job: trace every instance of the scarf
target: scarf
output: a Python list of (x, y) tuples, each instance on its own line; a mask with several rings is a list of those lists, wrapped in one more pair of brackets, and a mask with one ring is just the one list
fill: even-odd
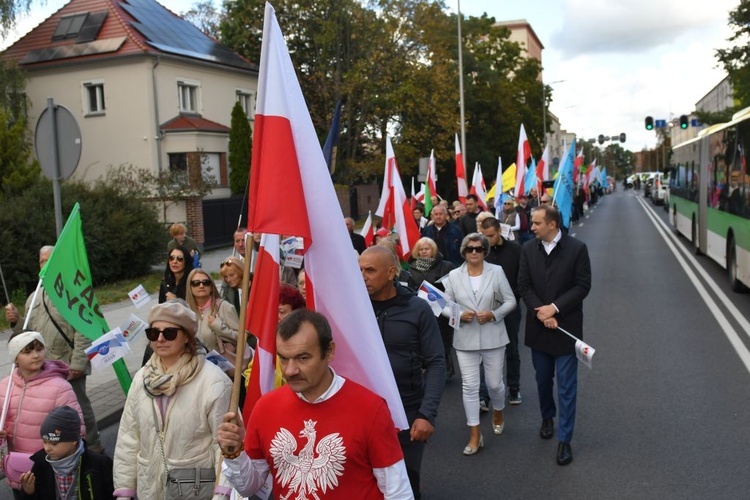
[(78, 471), (81, 456), (84, 451), (83, 441), (79, 438), (77, 451), (67, 457), (62, 458), (58, 460), (52, 460), (46, 455), (46, 460), (52, 468), (55, 475), (56, 482), (61, 499), (74, 498), (77, 496), (77, 483), (76, 478)]
[(436, 262), (436, 258), (417, 258), (414, 263), (414, 267), (418, 270), (422, 272), (429, 270)]
[(172, 396), (178, 387), (186, 384), (192, 380), (200, 370), (205, 360), (206, 351), (199, 345), (197, 355), (192, 355), (188, 352), (183, 353), (176, 363), (167, 370), (159, 356), (152, 356), (144, 367), (144, 387), (147, 393), (152, 397), (161, 396)]

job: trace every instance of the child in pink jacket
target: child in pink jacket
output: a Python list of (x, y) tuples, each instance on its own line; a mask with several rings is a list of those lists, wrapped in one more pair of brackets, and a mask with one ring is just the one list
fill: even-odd
[[(0, 431), (0, 441), (5, 448), (5, 440), (9, 451), (32, 454), (44, 447), (40, 435), (41, 425), (48, 413), (59, 406), (69, 406), (77, 411), (81, 419), (81, 436), (85, 438), (85, 427), (80, 407), (76, 396), (67, 378), (69, 372), (68, 365), (62, 361), (45, 359), (45, 343), (39, 332), (25, 332), (11, 336), (8, 346), (10, 359), (15, 361), (16, 366), (11, 375), (0, 381), (0, 409), (5, 409), (7, 388), (11, 384), (8, 409), (3, 427)], [(13, 488), (20, 489), (20, 484), (14, 484), (9, 480)]]

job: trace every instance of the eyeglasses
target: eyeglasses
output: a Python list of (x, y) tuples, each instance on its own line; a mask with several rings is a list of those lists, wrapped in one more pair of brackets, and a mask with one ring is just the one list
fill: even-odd
[(205, 280), (192, 280), (191, 282), (191, 286), (194, 287), (198, 287), (202, 285), (206, 287), (207, 287), (211, 284), (212, 280), (208, 279), (203, 279)]
[(484, 251), (484, 247), (482, 246), (467, 246), (465, 249), (465, 253), (483, 253)]
[(170, 341), (175, 340), (179, 331), (183, 328), (173, 327), (168, 327), (160, 330), (156, 328), (150, 327), (145, 329), (146, 335), (149, 341), (157, 341), (161, 333), (165, 340)]
[(170, 255), (168, 260), (171, 261), (184, 262), (185, 259), (184, 256), (176, 255)]

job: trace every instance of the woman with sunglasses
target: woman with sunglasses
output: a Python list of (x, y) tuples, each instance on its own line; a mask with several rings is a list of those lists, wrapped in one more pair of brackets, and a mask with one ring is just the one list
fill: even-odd
[(169, 251), (164, 277), (162, 281), (159, 293), (159, 303), (178, 298), (185, 300), (186, 296), (187, 286), (186, 286), (188, 274), (193, 270), (193, 260), (188, 249), (182, 246), (178, 246)]
[[(186, 297), (186, 301), (191, 310), (198, 316), (197, 338), (206, 348), (208, 352), (215, 350), (223, 355), (227, 349), (231, 352), (236, 344), (239, 325), (238, 315), (233, 305), (227, 301), (222, 299), (213, 279), (201, 268), (192, 270), (188, 276), (189, 291)], [(233, 355), (229, 361), (234, 361)], [(233, 372), (228, 375), (233, 376)]]
[[(41, 426), (48, 413), (59, 406), (69, 406), (77, 411), (81, 420), (80, 436), (85, 437), (86, 433), (81, 410), (76, 396), (67, 378), (69, 374), (68, 365), (61, 360), (46, 360), (46, 348), (42, 335), (38, 332), (27, 331), (13, 335), (8, 344), (9, 359), (17, 365), (12, 374), (0, 381), (0, 407), (5, 411), (6, 403), (5, 398), (8, 386), (11, 385), (4, 426), (0, 431), (0, 441), (7, 441), (7, 448), (9, 452), (25, 453), (31, 455), (44, 447), (40, 431)], [(23, 497), (18, 477), (11, 478), (6, 470), (6, 478), (13, 489), (14, 498), (18, 499)], [(0, 444), (5, 449), (6, 442)]]
[(470, 431), (470, 439), (463, 451), (464, 455), (475, 455), (484, 444), (479, 424), (479, 408), (480, 364), (484, 366), (485, 379), (493, 405), (493, 432), (500, 435), (504, 429), (505, 387), (503, 381), (503, 371), (505, 355), (505, 347), (509, 342), (503, 318), (516, 308), (516, 301), (511, 287), (501, 267), (484, 261), (485, 257), (489, 252), (490, 244), (486, 237), (478, 233), (471, 233), (464, 238), (461, 245), (461, 253), (465, 259), (464, 264), (449, 273), (448, 278), (443, 281), (446, 295), (461, 307), (460, 326), (454, 337), (453, 343), (461, 373), (464, 410)]
[[(205, 359), (206, 351), (197, 341), (198, 317), (182, 300), (173, 300), (154, 306), (149, 313), (149, 327), (144, 331), (155, 353), (148, 363), (135, 374), (121, 418), (114, 456), (114, 496), (118, 499), (130, 499), (134, 498), (160, 500), (169, 498), (165, 490), (167, 471), (175, 469), (216, 469), (221, 453), (216, 441), (217, 429), (229, 407), (231, 392), (231, 382), (218, 367)], [(229, 491), (226, 481), (222, 476), (214, 493)]]

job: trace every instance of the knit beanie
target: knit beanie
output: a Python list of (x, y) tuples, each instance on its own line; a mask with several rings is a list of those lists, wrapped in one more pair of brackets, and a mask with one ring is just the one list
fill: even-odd
[(46, 346), (42, 336), (39, 332), (31, 331), (27, 331), (15, 336), (10, 340), (8, 345), (9, 353), (9, 359), (13, 362), (15, 362), (16, 358), (21, 351), (35, 340)]
[(152, 308), (149, 314), (148, 322), (150, 326), (156, 321), (163, 321), (177, 325), (185, 330), (185, 333), (191, 337), (195, 337), (198, 327), (197, 315), (191, 310), (183, 300), (179, 299), (175, 299), (157, 305)]
[(47, 415), (41, 426), (40, 431), (43, 440), (56, 443), (61, 442), (73, 442), (79, 440), (81, 432), (81, 424), (78, 412), (69, 406), (62, 406), (54, 409)]

